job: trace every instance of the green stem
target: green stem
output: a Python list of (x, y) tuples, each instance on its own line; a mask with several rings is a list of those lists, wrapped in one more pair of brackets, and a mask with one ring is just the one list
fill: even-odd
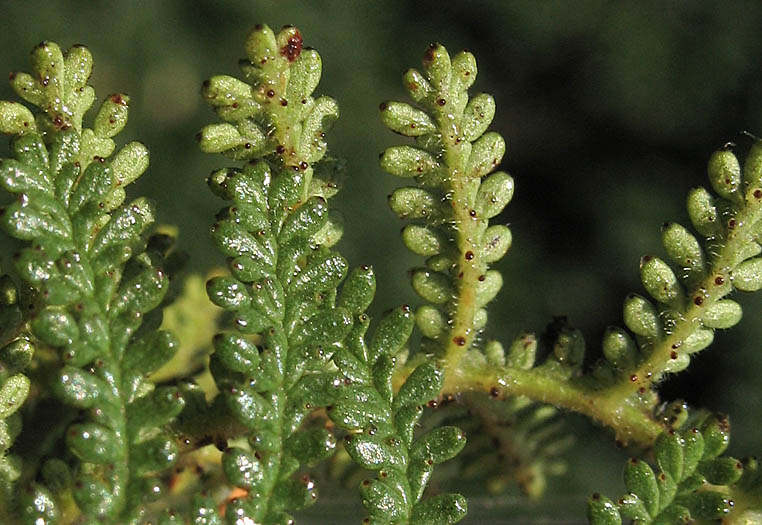
[(617, 440), (623, 444), (634, 443), (645, 445), (652, 445), (659, 434), (664, 430), (663, 426), (652, 418), (650, 409), (637, 406), (630, 402), (622, 403), (610, 397), (606, 391), (591, 389), (562, 377), (557, 378), (540, 369), (521, 370), (514, 368), (499, 368), (482, 366), (463, 367), (446, 377), (443, 392), (454, 393), (476, 391), (487, 392), (496, 397), (509, 396), (525, 396), (533, 400), (572, 410), (585, 415), (615, 431)]
[(472, 215), (473, 210), (469, 201), (467, 189), (471, 182), (470, 177), (465, 173), (467, 157), (463, 152), (463, 146), (466, 142), (454, 116), (450, 112), (438, 115), (437, 122), (438, 128), (453, 130), (452, 134), (442, 133), (444, 145), (444, 159), (448, 169), (447, 178), (450, 182), (451, 202), (453, 210), (453, 219), (456, 238), (457, 256), (456, 264), (457, 288), (456, 296), (453, 300), (454, 308), (450, 332), (447, 336), (443, 364), (446, 377), (456, 373), (463, 357), (472, 344), (476, 333), (474, 329), (474, 319), (477, 308), (476, 303), (476, 288), (479, 278), (486, 270), (486, 264), (481, 261), (481, 252), (476, 238), (478, 219)]

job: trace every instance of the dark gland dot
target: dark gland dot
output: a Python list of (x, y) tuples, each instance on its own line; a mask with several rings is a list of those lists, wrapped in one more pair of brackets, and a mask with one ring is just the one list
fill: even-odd
[(467, 251), (465, 254), (466, 261), (467, 260), (472, 260), (474, 257), (474, 253), (471, 251)]
[(465, 338), (462, 336), (457, 336), (453, 338), (453, 342), (458, 346), (464, 346), (466, 342)]
[(630, 376), (630, 379), (632, 382), (636, 382), (638, 380), (638, 376), (634, 374)]
[(758, 189), (757, 189), (753, 192), (753, 196), (757, 199), (762, 199), (762, 190)]
[(280, 105), (284, 107), (288, 105), (288, 103), (286, 99), (285, 98), (281, 98), (280, 101)]
[(282, 154), (285, 152), (285, 148), (284, 146), (279, 144), (275, 149), (276, 153), (281, 154)]
[(485, 275), (480, 275), (478, 278), (479, 281), (481, 282), (485, 281), (486, 277)]
[(386, 110), (388, 106), (387, 105), (385, 102), (382, 102), (379, 106), (379, 110), (384, 111)]
[(271, 98), (274, 97), (275, 93), (274, 90), (271, 89), (266, 92), (267, 97)]
[(496, 387), (492, 387), (489, 393), (491, 397), (495, 398), (499, 397), (500, 393), (499, 389)]
[(476, 217), (477, 216), (477, 212), (473, 209), (469, 211), (469, 215), (472, 217)]
[(703, 304), (704, 300), (705, 299), (701, 296), (696, 296), (693, 301), (695, 305), (699, 306)]
[(714, 281), (715, 285), (719, 286), (723, 284), (724, 284), (724, 278), (721, 276), (717, 276)]
[(442, 98), (440, 98), (436, 101), (439, 106), (442, 107), (446, 105), (446, 100)]

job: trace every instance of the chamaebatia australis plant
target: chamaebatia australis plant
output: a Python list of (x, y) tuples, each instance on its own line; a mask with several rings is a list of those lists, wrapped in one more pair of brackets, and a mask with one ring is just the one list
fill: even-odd
[[(722, 455), (730, 440), (728, 418), (659, 398), (656, 388), (664, 376), (687, 369), (692, 355), (710, 345), (715, 331), (738, 323), (742, 310), (729, 293), (762, 289), (762, 142), (754, 140), (743, 167), (727, 147), (711, 156), (708, 171), (713, 192), (699, 187), (688, 194), (688, 210), (696, 235), (680, 224), (665, 223), (661, 236), (670, 264), (655, 256), (642, 257), (641, 276), (648, 297), (632, 294), (624, 300), (624, 325), (606, 331), (598, 353), (587, 357), (582, 335), (560, 318), (552, 324), (547, 349), (529, 332), (506, 344), (484, 337), (489, 305), (503, 285), (503, 276), (491, 267), (511, 246), (511, 230), (494, 221), (514, 195), (514, 178), (498, 169), (506, 147), (502, 136), (488, 130), (496, 109), (490, 94), (468, 95), (476, 77), (476, 61), (468, 51), (452, 56), (438, 43), (426, 49), (422, 70), (409, 70), (402, 79), (412, 102), (381, 102), (381, 121), (394, 132), (412, 139), (381, 154), (382, 169), (407, 181), (389, 196), (391, 210), (406, 221), (401, 240), (422, 260), (409, 274), (421, 306), (398, 305), (374, 322), (366, 313), (377, 287), (371, 266), (352, 267), (334, 247), (342, 235), (342, 219), (328, 202), (340, 189), (344, 163), (327, 153), (326, 132), (340, 112), (334, 98), (313, 95), (321, 76), (321, 57), (304, 46), (298, 29), (257, 26), (246, 40), (241, 79), (220, 75), (203, 82), (202, 95), (220, 118), (197, 133), (202, 152), (222, 154), (233, 162), (208, 176), (210, 191), (227, 204), (210, 222), (212, 237), (227, 265), (206, 281), (209, 309), (190, 276), (182, 288), (178, 276), (185, 256), (173, 250), (171, 235), (151, 232), (155, 205), (145, 198), (127, 198), (126, 187), (148, 168), (148, 148), (136, 141), (118, 147), (113, 139), (126, 124), (129, 98), (121, 93), (106, 97), (92, 122), (83, 118), (97, 97), (89, 85), (92, 55), (81, 45), (65, 51), (47, 41), (32, 50), (32, 73), (11, 74), (11, 86), (27, 104), (0, 101), (0, 131), (11, 136), (11, 158), (0, 161), (0, 182), (6, 194), (0, 225), (18, 243), (0, 282), (0, 522), (5, 523), (290, 523), (294, 512), (316, 501), (318, 476), (354, 480), (370, 523), (453, 524), (466, 516), (467, 500), (459, 494), (426, 491), (436, 465), (451, 460), (451, 471), (468, 478), (476, 464), (495, 490), (515, 479), (529, 496), (540, 497), (547, 476), (561, 473), (568, 440), (557, 408), (578, 411), (612, 430), (620, 444), (636, 445), (641, 455), (624, 466), (625, 496), (593, 494), (586, 510), (591, 523), (762, 523), (762, 469), (756, 459), (737, 460)], [(213, 351), (200, 353), (178, 335), (200, 326)]]

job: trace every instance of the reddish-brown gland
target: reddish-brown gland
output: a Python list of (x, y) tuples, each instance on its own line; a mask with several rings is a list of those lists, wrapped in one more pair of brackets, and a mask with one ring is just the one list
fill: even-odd
[(292, 62), (298, 58), (301, 52), (302, 48), (302, 36), (298, 30), (295, 30), (294, 35), (290, 37), (285, 46), (280, 49), (280, 54), (285, 57), (286, 57), (289, 62)]
[(424, 54), (423, 61), (424, 66), (427, 66), (432, 63), (435, 57), (435, 51), (438, 46), (436, 43), (431, 43), (427, 49)]
[(120, 94), (114, 94), (110, 96), (111, 103), (112, 102), (116, 104), (127, 106), (126, 105), (128, 104)]

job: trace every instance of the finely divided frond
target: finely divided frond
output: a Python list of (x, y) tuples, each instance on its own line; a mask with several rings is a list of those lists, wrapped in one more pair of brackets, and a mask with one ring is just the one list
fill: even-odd
[[(24, 242), (12, 261), (15, 273), (29, 295), (21, 332), (28, 332), (38, 345), (37, 381), (48, 380), (53, 395), (65, 405), (81, 410), (78, 414), (60, 409), (50, 428), (60, 428), (73, 461), (50, 460), (42, 465), (42, 481), (20, 492), (17, 504), (26, 519), (53, 519), (63, 514), (81, 513), (85, 519), (117, 520), (125, 523), (141, 519), (145, 511), (144, 503), (160, 484), (156, 475), (171, 467), (177, 454), (174, 439), (161, 429), (183, 408), (183, 398), (174, 388), (156, 388), (144, 378), (171, 357), (175, 344), (171, 334), (156, 331), (162, 315), (153, 310), (161, 303), (168, 288), (172, 264), (165, 260), (172, 241), (160, 236), (147, 239), (145, 233), (154, 220), (154, 204), (142, 197), (125, 204), (125, 187), (142, 174), (148, 165), (148, 150), (138, 142), (129, 143), (116, 153), (113, 138), (126, 124), (128, 97), (118, 94), (105, 99), (91, 128), (83, 128), (82, 117), (94, 100), (94, 90), (87, 84), (93, 61), (88, 50), (80, 45), (64, 53), (53, 42), (42, 42), (32, 53), (34, 74), (11, 74), (11, 84), (20, 96), (43, 110), (35, 116), (20, 103), (1, 103), (2, 131), (12, 134), (12, 158), (0, 161), (0, 185), (16, 199), (3, 208), (0, 225), (10, 235)], [(10, 344), (20, 345), (26, 335)], [(35, 479), (33, 471), (25, 478)]]
[(511, 245), (511, 232), (505, 224), (490, 225), (489, 220), (501, 212), (513, 195), (513, 179), (504, 172), (489, 173), (500, 163), (505, 151), (505, 142), (499, 134), (487, 130), (495, 114), (495, 101), (490, 95), (481, 93), (469, 98), (468, 91), (476, 77), (476, 63), (472, 54), (463, 51), (451, 58), (443, 45), (431, 44), (424, 57), (422, 73), (411, 68), (404, 76), (404, 85), (416, 105), (398, 102), (383, 102), (380, 107), (383, 122), (396, 133), (415, 138), (416, 144), (390, 147), (381, 155), (381, 166), (391, 174), (415, 181), (417, 185), (398, 188), (389, 198), (390, 207), (400, 218), (413, 221), (402, 230), (403, 243), (413, 252), (427, 258), (425, 266), (412, 270), (412, 284), (416, 293), (428, 303), (416, 311), (416, 321), (424, 336), (423, 347), (441, 357), (446, 375), (454, 379), (461, 359), (468, 354), (487, 321), (486, 305), (496, 296), (503, 283), (501, 273), (489, 268), (491, 264), (501, 259)]
[(733, 290), (754, 291), (762, 289), (762, 267), (760, 229), (762, 214), (762, 178), (759, 160), (762, 156), (762, 144), (758, 140), (752, 146), (743, 169), (733, 152), (728, 147), (713, 154), (708, 165), (709, 179), (717, 197), (702, 187), (695, 188), (688, 194), (687, 209), (693, 226), (703, 240), (675, 222), (665, 223), (662, 228), (662, 241), (668, 258), (674, 263), (675, 269), (660, 258), (648, 255), (641, 259), (640, 268), (643, 286), (655, 303), (640, 295), (632, 294), (626, 298), (624, 305), (624, 323), (634, 336), (618, 328), (608, 329), (603, 340), (603, 352), (606, 360), (595, 371), (613, 401), (624, 403), (629, 399), (639, 398), (646, 406), (654, 406), (657, 400), (651, 388), (667, 374), (680, 372), (688, 367), (692, 355), (712, 344), (715, 330), (730, 328), (741, 320), (741, 305), (727, 297)]
[(654, 447), (654, 455), (659, 469), (658, 473), (646, 462), (633, 458), (625, 464), (624, 481), (628, 493), (615, 502), (597, 493), (588, 501), (588, 518), (593, 525), (621, 524), (623, 518), (647, 525), (703, 522), (723, 519), (730, 523), (755, 523), (762, 514), (762, 471), (756, 459), (752, 458), (743, 462), (731, 457), (722, 456), (729, 443), (730, 431), (727, 417), (703, 415), (680, 430), (670, 429), (659, 436)]
[(247, 81), (224, 76), (213, 77), (203, 84), (202, 94), (224, 122), (207, 126), (197, 135), (203, 151), (221, 153), (233, 159), (248, 161), (242, 168), (227, 168), (211, 173), (208, 182), (214, 194), (233, 203), (219, 213), (211, 232), (215, 244), (227, 258), (231, 275), (212, 279), (206, 284), (210, 300), (228, 312), (227, 330), (215, 336), (210, 368), (221, 393), (215, 403), (234, 416), (248, 440), (238, 440), (223, 452), (222, 466), (229, 481), (246, 494), (227, 504), (226, 515), (275, 524), (290, 519), (289, 513), (314, 502), (317, 495), (315, 483), (306, 475), (296, 475), (300, 468), (312, 465), (333, 453), (336, 440), (328, 429), (302, 424), (317, 409), (331, 404), (341, 379), (328, 363), (350, 332), (358, 305), (343, 303), (336, 293), (348, 270), (346, 259), (329, 248), (342, 236), (340, 223), (325, 201), (336, 192), (335, 176), (342, 165), (326, 157), (325, 131), (338, 116), (337, 104), (328, 97), (312, 98), (322, 73), (319, 53), (302, 47), (301, 33), (294, 27), (285, 27), (276, 35), (268, 26), (256, 26), (246, 41), (247, 58), (239, 63)]

